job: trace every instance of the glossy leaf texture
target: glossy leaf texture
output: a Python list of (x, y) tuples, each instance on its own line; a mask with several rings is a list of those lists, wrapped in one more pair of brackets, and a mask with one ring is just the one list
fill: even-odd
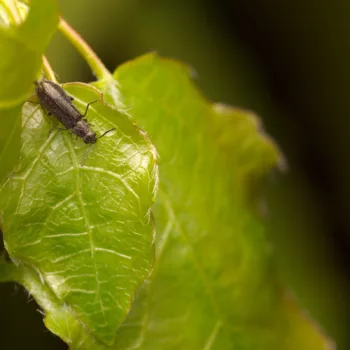
[[(210, 103), (199, 92), (190, 78), (191, 70), (180, 63), (151, 54), (129, 62), (118, 68), (114, 75), (115, 81), (100, 83), (108, 101), (114, 104), (116, 95), (143, 129), (147, 130), (159, 153), (160, 185), (154, 212), (157, 225), (156, 252), (155, 266), (151, 277), (139, 293), (126, 320), (117, 332), (115, 349), (238, 349), (242, 350), (269, 349), (330, 349), (332, 344), (312, 322), (303, 316), (301, 310), (296, 307), (291, 309), (283, 287), (278, 282), (273, 265), (272, 250), (264, 227), (259, 194), (262, 182), (273, 167), (283, 165), (282, 158), (272, 140), (264, 134), (258, 118), (250, 112)], [(118, 94), (109, 94), (114, 88), (118, 89)]]
[(41, 65), (42, 56), (58, 24), (58, 13), (57, 2), (53, 0), (44, 1), (40, 0), (32, 0), (29, 11), (22, 24), (17, 24), (13, 23), (5, 6), (1, 6), (6, 1), (0, 1), (0, 18), (2, 19), (2, 26), (0, 23), (0, 46), (1, 50), (0, 61), (0, 162), (0, 181), (18, 162), (20, 143), (20, 123), (21, 115), (20, 104), (28, 97), (34, 81), (38, 75)]
[[(18, 267), (20, 276), (19, 280), (37, 300), (44, 310), (48, 327), (73, 346), (82, 342), (82, 336), (74, 331), (75, 327), (99, 344), (112, 344), (118, 327), (122, 323), (130, 308), (135, 291), (149, 274), (153, 264), (154, 246), (154, 226), (150, 210), (157, 191), (157, 169), (155, 149), (144, 132), (134, 125), (129, 116), (116, 110), (102, 101), (91, 105), (86, 116), (97, 136), (112, 128), (117, 128), (98, 140), (92, 147), (82, 168), (81, 163), (89, 147), (68, 131), (57, 130), (63, 126), (52, 116), (47, 116), (39, 104), (25, 103), (23, 110), (20, 165), (2, 185), (0, 192), (0, 215), (6, 248), (12, 260)], [(83, 114), (87, 103), (103, 98), (100, 93), (88, 84), (64, 84), (65, 90), (75, 98), (74, 102)]]

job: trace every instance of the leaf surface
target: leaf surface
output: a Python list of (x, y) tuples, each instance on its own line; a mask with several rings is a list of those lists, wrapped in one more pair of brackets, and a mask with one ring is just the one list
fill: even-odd
[[(83, 167), (81, 167), (82, 160), (88, 149), (87, 145), (67, 131), (51, 129), (61, 125), (52, 117), (46, 116), (40, 106), (26, 103), (23, 110), (21, 166), (3, 183), (0, 194), (0, 212), (6, 248), (12, 260), (30, 270), (31, 275), (37, 270), (42, 281), (42, 290), (55, 296), (55, 305), (47, 305), (44, 300), (41, 305), (58, 328), (63, 329), (62, 314), (71, 320), (68, 332), (73, 326), (73, 320), (80, 328), (84, 325), (84, 331), (92, 334), (97, 341), (108, 344), (113, 343), (117, 327), (121, 324), (129, 309), (135, 290), (148, 275), (152, 266), (154, 230), (150, 209), (156, 193), (157, 171), (154, 148), (143, 132), (133, 124), (129, 117), (101, 101), (90, 106), (87, 117), (98, 135), (111, 128), (117, 128), (93, 145)], [(76, 104), (83, 114), (87, 103), (102, 98), (97, 90), (85, 84), (66, 84), (65, 88), (75, 99)], [(29, 288), (39, 303), (44, 297)], [(21, 282), (25, 285), (29, 283), (24, 272)], [(63, 339), (70, 338), (69, 334), (60, 334)]]
[[(291, 317), (285, 301), (284, 290), (279, 284), (273, 267), (272, 252), (261, 217), (260, 187), (263, 180), (272, 167), (283, 164), (281, 156), (272, 140), (264, 134), (258, 118), (250, 112), (210, 103), (198, 92), (190, 78), (191, 70), (182, 64), (150, 54), (125, 64), (118, 68), (114, 75), (118, 85), (121, 100), (143, 129), (147, 130), (159, 153), (160, 185), (154, 212), (157, 225), (156, 260), (151, 278), (139, 293), (127, 319), (117, 333), (115, 349), (290, 349), (290, 343), (298, 349), (323, 349), (330, 344), (327, 339), (313, 323), (300, 317)], [(105, 96), (112, 101), (114, 96)]]
[[(237, 349), (243, 350), (268, 349), (331, 349), (332, 344), (313, 322), (304, 315), (285, 294), (276, 277), (272, 259), (272, 251), (263, 225), (260, 187), (270, 169), (281, 163), (281, 156), (272, 140), (264, 134), (258, 118), (253, 113), (206, 101), (190, 79), (190, 69), (185, 65), (150, 54), (126, 63), (117, 69), (113, 79), (94, 83), (103, 93), (106, 101), (120, 110), (103, 111), (98, 103), (87, 116), (99, 134), (118, 124), (119, 116), (126, 123), (131, 139), (109, 134), (95, 145), (87, 159), (85, 169), (78, 166), (86, 149), (80, 140), (74, 141), (71, 136), (54, 131), (48, 143), (46, 135), (52, 126), (34, 106), (25, 106), (25, 120), (32, 121), (24, 127), (22, 151), (28, 163), (23, 163), (20, 171), (7, 181), (1, 193), (4, 198), (17, 191), (15, 207), (3, 199), (1, 204), (6, 246), (11, 254), (19, 262), (20, 280), (41, 304), (46, 313), (45, 322), (48, 328), (68, 343), (72, 349)], [(80, 192), (94, 230), (97, 222), (113, 216), (110, 207), (116, 208), (114, 201), (104, 194), (111, 191), (123, 191), (113, 182), (105, 181), (103, 171), (95, 175), (88, 167), (108, 169), (116, 174), (126, 174), (132, 184), (140, 166), (145, 177), (136, 176), (135, 193), (145, 200), (142, 215), (137, 216), (143, 227), (144, 245), (130, 234), (114, 247), (105, 231), (92, 232), (94, 246), (97, 238), (104, 248), (129, 256), (131, 249), (141, 269), (130, 269), (128, 276), (105, 288), (119, 299), (120, 286), (130, 283), (129, 303), (138, 285), (146, 278), (152, 263), (152, 226), (149, 220), (149, 210), (157, 185), (154, 150), (145, 134), (135, 127), (123, 110), (133, 117), (143, 130), (147, 130), (159, 153), (160, 183), (154, 213), (157, 226), (156, 257), (151, 277), (140, 288), (128, 314), (130, 303), (119, 314), (116, 307), (107, 317), (114, 325), (98, 329), (93, 327), (104, 325), (101, 306), (96, 300), (98, 282), (89, 280), (92, 257), (90, 244), (79, 239), (79, 255), (70, 255), (78, 245), (75, 236), (40, 247), (45, 238), (40, 232), (71, 234), (73, 215), (82, 211), (73, 196), (66, 204), (76, 206), (77, 210), (67, 210), (54, 216), (58, 225), (50, 227), (52, 203), (61, 203), (73, 190)], [(49, 170), (52, 162), (58, 169), (58, 179), (44, 169), (33, 180), (35, 198), (27, 198), (19, 193), (24, 188), (20, 181), (38, 155), (37, 165)], [(83, 112), (85, 105), (97, 97), (85, 86), (66, 86)], [(104, 272), (110, 277), (124, 260), (110, 253), (100, 251)], [(121, 223), (130, 223), (125, 213), (134, 212), (136, 206), (131, 196), (125, 211), (122, 205), (116, 212), (120, 220), (111, 222), (111, 231)], [(32, 218), (41, 217), (46, 224), (45, 231), (37, 230), (31, 223), (25, 236), (23, 228), (29, 213)], [(138, 150), (147, 149), (146, 163), (129, 158), (135, 135)], [(63, 292), (79, 287), (80, 291), (93, 291), (95, 299), (90, 299), (89, 293), (65, 295), (59, 287), (68, 286)], [(44, 194), (47, 199), (46, 206), (37, 204), (33, 199)], [(130, 172), (122, 165), (123, 161), (139, 165)], [(47, 279), (53, 265), (57, 270), (57, 279)], [(83, 223), (74, 234), (85, 234), (84, 228), (90, 226)], [(73, 164), (73, 170), (61, 170), (60, 165)], [(82, 272), (81, 279), (70, 278), (77, 271)], [(80, 310), (82, 300), (90, 319)], [(26, 235), (31, 246), (22, 246)], [(45, 184), (56, 185), (47, 193)], [(105, 213), (105, 201), (113, 203)], [(63, 284), (59, 272), (64, 267)], [(83, 186), (77, 186), (77, 179), (82, 181)], [(81, 251), (86, 258), (79, 260)], [(31, 205), (23, 205), (25, 199)], [(115, 313), (121, 316), (115, 321)]]
[(0, 16), (6, 21), (7, 25), (0, 26), (0, 46), (1, 50), (0, 61), (0, 121), (1, 125), (0, 136), (0, 181), (18, 162), (20, 147), (20, 123), (21, 113), (19, 104), (23, 102), (28, 96), (33, 87), (33, 82), (36, 78), (40, 69), (42, 56), (56, 28), (58, 21), (58, 11), (56, 1), (50, 0), (46, 1), (36, 0), (32, 0), (30, 9), (23, 23), (19, 25), (12, 23), (4, 9), (0, 7)]
[(39, 0), (32, 0), (30, 6), (28, 14), (23, 23), (19, 25), (12, 24), (6, 27), (4, 26), (0, 27), (0, 45), (2, 53), (0, 59), (0, 76), (1, 80), (0, 89), (0, 108), (15, 106), (24, 100), (28, 95), (33, 86), (33, 82), (36, 78), (41, 65), (41, 58), (58, 24), (58, 13), (57, 2), (52, 0), (45, 1)]

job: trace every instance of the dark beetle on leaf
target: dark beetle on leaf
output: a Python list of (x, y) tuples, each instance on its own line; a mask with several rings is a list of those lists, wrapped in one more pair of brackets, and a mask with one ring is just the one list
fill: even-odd
[[(97, 138), (96, 133), (92, 131), (86, 119), (84, 118), (88, 111), (90, 105), (101, 100), (94, 101), (87, 104), (85, 112), (83, 115), (77, 109), (72, 102), (75, 99), (65, 93), (61, 86), (54, 82), (46, 79), (42, 79), (35, 82), (36, 87), (35, 88), (40, 104), (47, 110), (48, 114), (56, 117), (64, 126), (67, 130), (71, 129), (73, 133), (82, 138), (85, 143), (90, 145), (88, 153), (92, 144), (96, 143), (97, 139), (102, 137), (116, 128), (114, 128), (107, 131)], [(83, 159), (83, 163), (87, 154), (87, 153), (86, 153)]]

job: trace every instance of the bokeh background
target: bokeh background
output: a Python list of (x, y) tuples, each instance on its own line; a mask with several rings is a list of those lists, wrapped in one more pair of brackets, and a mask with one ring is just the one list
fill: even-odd
[[(266, 130), (278, 143), (288, 162), (288, 171), (283, 174), (276, 172), (271, 175), (265, 190), (269, 211), (266, 218), (269, 236), (274, 246), (276, 262), (281, 281), (293, 291), (300, 304), (338, 344), (338, 349), (350, 349), (350, 281), (350, 165), (348, 152), (350, 148), (350, 5), (348, 0), (317, 1), (313, 0), (233, 0), (229, 1), (209, 0), (179, 0), (175, 1), (153, 0), (60, 0), (62, 15), (91, 45), (110, 70), (125, 61), (147, 52), (155, 50), (161, 55), (179, 59), (191, 65), (196, 73), (196, 82), (205, 95), (214, 101), (218, 101), (253, 110), (260, 115)], [(21, 289), (11, 284), (1, 284), (0, 289), (0, 308), (7, 326), (0, 329), (1, 344), (11, 344), (11, 349), (67, 349), (62, 342), (45, 330), (37, 306)], [(90, 81), (94, 79), (85, 63), (65, 39), (58, 32), (48, 51), (48, 58), (61, 81)]]

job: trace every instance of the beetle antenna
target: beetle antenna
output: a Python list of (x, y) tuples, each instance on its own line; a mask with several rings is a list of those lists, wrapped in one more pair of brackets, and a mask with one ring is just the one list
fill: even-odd
[(100, 101), (101, 103), (101, 99), (100, 99), (93, 101), (87, 104), (85, 112), (82, 116), (83, 119), (86, 115), (90, 106), (91, 105), (95, 103)]
[(100, 139), (101, 138), (110, 132), (116, 129), (117, 128), (113, 128), (109, 130), (108, 130), (105, 132), (100, 136), (97, 138)]

